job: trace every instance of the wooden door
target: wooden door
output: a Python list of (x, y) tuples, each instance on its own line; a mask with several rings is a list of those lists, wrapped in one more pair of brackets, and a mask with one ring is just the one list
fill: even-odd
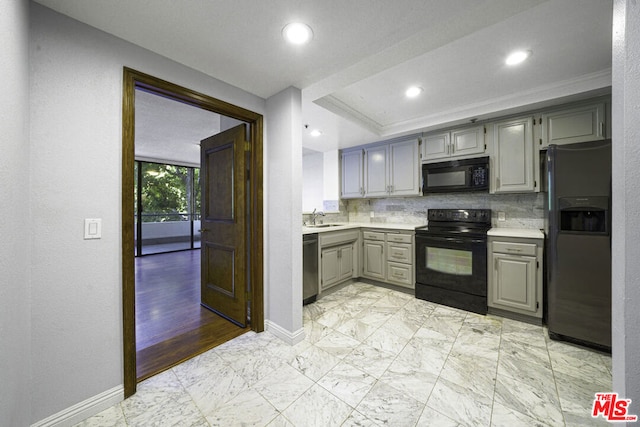
[(245, 125), (240, 125), (201, 141), (201, 184), (202, 192), (201, 217), (201, 304), (244, 328), (247, 322), (247, 265), (246, 252), (247, 246), (245, 139)]

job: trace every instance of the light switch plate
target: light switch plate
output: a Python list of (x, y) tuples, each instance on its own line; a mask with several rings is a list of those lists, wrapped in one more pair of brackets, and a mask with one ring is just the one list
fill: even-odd
[(101, 239), (102, 220), (101, 218), (87, 218), (84, 222), (84, 239)]

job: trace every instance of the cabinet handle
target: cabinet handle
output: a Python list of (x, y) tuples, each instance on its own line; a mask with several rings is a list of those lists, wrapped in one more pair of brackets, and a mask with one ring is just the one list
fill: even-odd
[(453, 155), (455, 151), (455, 145), (453, 143), (449, 144), (451, 145), (451, 154)]
[(523, 251), (520, 249), (511, 248), (507, 248), (507, 251), (510, 252), (514, 252), (518, 253)]
[(393, 185), (390, 185), (389, 188), (390, 188), (389, 192), (392, 193), (393, 191)]
[(450, 153), (450, 144), (447, 144), (446, 149), (446, 154), (449, 155)]

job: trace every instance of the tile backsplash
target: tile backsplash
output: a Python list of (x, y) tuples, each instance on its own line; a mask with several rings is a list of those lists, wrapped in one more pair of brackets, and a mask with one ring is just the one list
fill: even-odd
[[(452, 193), (432, 195), (419, 197), (340, 200), (338, 204), (339, 213), (329, 213), (318, 219), (324, 222), (395, 223), (426, 223), (427, 210), (433, 208), (452, 208), (492, 209), (492, 222), (494, 227), (544, 229), (544, 200), (546, 193), (498, 194), (476, 193)], [(498, 212), (505, 212), (505, 221), (498, 221)], [(309, 221), (310, 215), (304, 215), (303, 220)]]

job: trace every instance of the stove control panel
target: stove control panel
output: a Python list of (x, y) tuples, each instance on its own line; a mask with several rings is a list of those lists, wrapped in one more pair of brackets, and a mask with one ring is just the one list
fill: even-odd
[(429, 222), (455, 222), (468, 223), (491, 224), (491, 209), (429, 209), (427, 214)]

